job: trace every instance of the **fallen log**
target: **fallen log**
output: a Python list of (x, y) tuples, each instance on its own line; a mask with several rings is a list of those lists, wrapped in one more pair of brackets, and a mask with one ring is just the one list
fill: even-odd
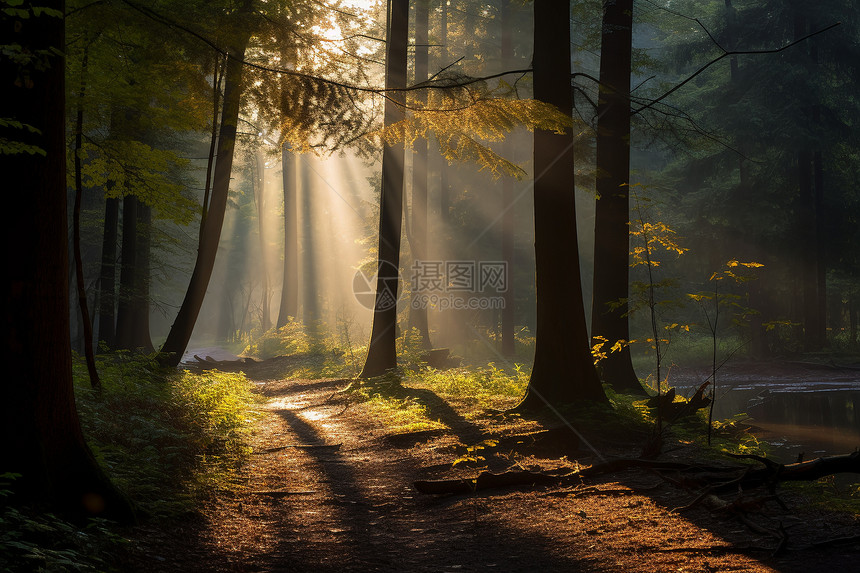
[[(709, 489), (702, 495), (766, 486), (774, 487), (777, 483), (785, 481), (811, 481), (837, 473), (860, 473), (860, 451), (850, 454), (826, 457), (786, 465), (778, 464), (766, 458), (746, 455), (732, 457), (755, 459), (765, 464), (766, 468), (752, 469), (746, 466), (704, 466), (688, 463), (639, 459), (639, 458), (613, 460), (561, 475), (551, 475), (539, 472), (513, 471), (498, 474), (483, 472), (476, 478), (467, 478), (440, 480), (420, 480), (413, 483), (420, 493), (435, 494), (466, 494), (489, 489), (520, 486), (553, 485), (564, 485), (581, 482), (584, 478), (621, 471), (636, 467), (654, 470), (673, 470), (681, 472), (697, 472), (705, 475), (710, 483), (703, 483)], [(714, 483), (720, 477), (733, 473), (738, 474), (725, 481)], [(698, 480), (702, 481), (702, 475), (698, 475)]]
[[(735, 455), (731, 457), (754, 459), (764, 464), (766, 467), (748, 471), (738, 485), (742, 487), (775, 486), (778, 482), (793, 481), (813, 481), (831, 475), (839, 473), (860, 473), (860, 450), (850, 454), (823, 457), (785, 465), (776, 463), (771, 460), (757, 456), (743, 456)], [(733, 484), (728, 484), (713, 490), (717, 492), (726, 488), (733, 489)]]
[(477, 478), (467, 479), (427, 480), (415, 481), (414, 485), (419, 492), (431, 494), (459, 494), (472, 493), (479, 490), (516, 486), (559, 485), (578, 483), (584, 478), (619, 471), (633, 467), (643, 467), (655, 469), (689, 471), (697, 467), (684, 463), (625, 458), (594, 465), (584, 469), (558, 475), (525, 471), (512, 471), (496, 474), (489, 472), (482, 472)]

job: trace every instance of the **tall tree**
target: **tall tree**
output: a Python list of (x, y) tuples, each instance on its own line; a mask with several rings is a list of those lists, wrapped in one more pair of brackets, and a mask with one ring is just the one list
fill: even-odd
[(115, 347), (116, 295), (116, 273), (119, 209), (119, 199), (115, 197), (106, 198), (105, 208), (101, 259), (99, 279), (99, 306), (98, 339), (109, 348)]
[(620, 350), (608, 353), (605, 359), (600, 363), (602, 378), (618, 391), (645, 394), (632, 366), (630, 348), (625, 343), (630, 340), (628, 317), (629, 254), (630, 127), (631, 123), (630, 92), (633, 10), (633, 0), (604, 0), (601, 38), (600, 69), (597, 114), (596, 161), (596, 192), (594, 266), (591, 331), (592, 337), (603, 336), (611, 346), (622, 340)]
[(246, 21), (251, 12), (251, 1), (245, 0), (238, 9), (236, 21), (241, 24), (237, 35), (232, 38), (228, 46), (228, 58), (224, 75), (225, 82), (218, 142), (218, 148), (210, 200), (194, 268), (183, 302), (161, 351), (165, 356), (165, 364), (175, 366), (179, 363), (190, 339), (205, 296), (214, 265), (226, 210), (236, 137), (237, 126), (243, 86), (244, 57), (251, 33), (250, 24)]
[(73, 210), (73, 248), (74, 254), (77, 295), (84, 334), (84, 351), (91, 385), (94, 389), (101, 390), (101, 383), (95, 363), (93, 341), (93, 333), (86, 293), (81, 245), (81, 212), (83, 196), (82, 171), (82, 163), (83, 121), (84, 117), (83, 102), (85, 97), (87, 81), (88, 48), (85, 48), (82, 66), (75, 121), (74, 166), (75, 194)]
[[(400, 143), (390, 144), (386, 142), (383, 147), (376, 296), (375, 300), (372, 331), (367, 356), (360, 377), (365, 378), (378, 376), (396, 367), (396, 344), (398, 281), (403, 210), (404, 144)], [(386, 97), (384, 107), (384, 123), (390, 125), (402, 119), (404, 112), (403, 104), (405, 100), (402, 89), (406, 87), (409, 0), (388, 0), (388, 24), (386, 54)]]
[[(428, 214), (428, 139), (421, 137), (413, 145), (412, 211), (410, 241), (410, 246), (414, 260), (428, 260), (427, 236)], [(416, 84), (427, 80), (429, 71), (429, 0), (415, 0), (415, 43), (414, 80)], [(410, 327), (418, 329), (422, 337), (422, 347), (428, 349), (432, 347), (428, 322), (428, 314), (426, 305), (416, 304), (421, 294), (420, 289), (416, 287), (412, 294), (412, 302), (409, 315)], [(417, 105), (426, 104), (427, 98), (424, 92), (418, 90), (416, 100)]]
[[(39, 5), (40, 17), (28, 6), (11, 15), (5, 14), (0, 27), (0, 45), (5, 46), (0, 61), (0, 87), (3, 91), (0, 163), (8, 195), (2, 230), (7, 269), (2, 284), (3, 339), (0, 350), (6, 369), (4, 399), (0, 408), (0, 471), (22, 474), (16, 484), (21, 494), (36, 502), (48, 502), (52, 509), (78, 516), (98, 514), (121, 519), (133, 519), (131, 507), (102, 473), (83, 438), (76, 411), (72, 381), (69, 318), (65, 116), (65, 80), (62, 54), (65, 48), (63, 1), (47, 0)], [(23, 60), (7, 56), (11, 53), (27, 55)]]
[[(535, 359), (527, 391), (520, 408), (529, 408), (570, 403), (579, 400), (606, 401), (605, 395), (593, 363), (589, 345), (582, 293), (574, 195), (574, 138), (571, 128), (562, 133), (537, 129), (534, 136), (534, 194), (537, 315)], [(534, 46), (533, 67), (535, 99), (553, 105), (567, 115), (572, 114), (570, 46), (570, 3), (556, 0), (534, 0)]]
[(284, 202), (284, 262), (282, 288), (277, 327), (280, 328), (286, 325), (290, 317), (298, 318), (298, 234), (297, 201), (297, 160), (286, 143), (282, 149), (283, 190)]
[(116, 331), (116, 348), (149, 352), (154, 350), (151, 340), (149, 324), (149, 274), (151, 209), (135, 195), (129, 194), (124, 197), (123, 201), (121, 262)]
[(269, 289), (267, 257), (265, 238), (265, 163), (261, 150), (257, 149), (254, 155), (253, 184), (252, 185), (257, 212), (258, 233), (260, 260), (261, 302), (261, 328), (263, 332), (268, 331), (271, 326), (270, 296)]
[[(503, 294), (504, 302), (501, 321), (501, 346), (502, 354), (506, 356), (512, 356), (515, 351), (514, 327), (515, 319), (515, 306), (514, 285), (511, 279), (514, 266), (514, 239), (515, 235), (514, 188), (514, 177), (503, 177), (502, 185), (502, 258), (506, 265), (506, 288)], [(512, 2), (506, 0), (502, 0), (500, 16), (501, 32), (501, 54), (502, 64), (507, 70), (513, 65), (514, 61)], [(502, 154), (507, 157), (511, 156), (515, 145), (507, 137), (503, 145)]]

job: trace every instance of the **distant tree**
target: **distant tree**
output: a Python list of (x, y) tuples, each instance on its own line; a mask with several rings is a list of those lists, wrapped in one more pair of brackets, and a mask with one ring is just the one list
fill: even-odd
[[(414, 260), (428, 260), (428, 244), (427, 239), (428, 217), (428, 140), (422, 137), (413, 144), (412, 212), (411, 223), (411, 231), (409, 235), (410, 248)], [(415, 8), (415, 36), (414, 81), (417, 84), (427, 80), (429, 71), (429, 0), (416, 0), (414, 4)], [(410, 306), (409, 323), (411, 328), (417, 328), (421, 335), (423, 348), (432, 348), (428, 322), (427, 306), (414, 304), (420, 294), (420, 289), (414, 289)], [(426, 104), (427, 98), (425, 93), (418, 90), (416, 100), (417, 105)]]
[(226, 210), (243, 86), (244, 57), (251, 33), (251, 27), (248, 21), (252, 8), (252, 1), (246, 0), (237, 8), (236, 21), (239, 31), (230, 41), (227, 51), (229, 55), (224, 74), (225, 83), (219, 132), (218, 145), (210, 200), (193, 272), (182, 304), (161, 351), (165, 356), (165, 364), (175, 366), (179, 363), (190, 339), (205, 296), (214, 265)]
[(150, 299), (149, 295), (151, 244), (151, 208), (143, 203), (136, 195), (129, 194), (123, 198), (123, 221), (119, 294), (116, 329), (116, 348), (148, 352), (153, 352), (149, 323), (149, 311)]
[[(398, 278), (403, 211), (404, 147), (402, 142), (383, 145), (376, 297), (375, 301), (372, 331), (366, 359), (360, 377), (367, 378), (381, 375), (397, 366), (396, 349)], [(394, 90), (406, 88), (409, 0), (389, 0), (389, 22), (387, 35), (386, 64), (386, 89)], [(386, 95), (384, 119), (386, 125), (394, 124), (403, 117), (404, 92), (391, 91)]]
[[(595, 369), (589, 345), (582, 293), (574, 195), (574, 138), (571, 128), (562, 133), (537, 129), (534, 138), (534, 187), (537, 314), (535, 359), (528, 387), (520, 408), (532, 408), (569, 403), (581, 400), (605, 401), (606, 397)], [(556, 0), (536, 0), (534, 4), (535, 25), (533, 66), (535, 99), (555, 106), (565, 114), (572, 114), (570, 47), (570, 3)]]
[[(514, 284), (511, 279), (513, 275), (515, 247), (514, 242), (515, 233), (514, 182), (513, 177), (504, 177), (502, 181), (502, 258), (505, 263), (508, 274), (506, 281), (506, 288), (503, 294), (504, 300), (501, 323), (501, 350), (503, 355), (512, 356), (515, 352), (514, 330), (515, 326), (515, 291)], [(507, 68), (513, 65), (514, 61), (513, 31), (514, 25), (511, 1), (503, 0), (500, 9), (501, 43), (501, 53), (502, 65)], [(503, 156), (510, 157), (513, 150), (513, 143), (506, 138), (502, 152)]]
[(35, 8), (23, 5), (16, 14), (4, 13), (0, 29), (0, 45), (4, 46), (0, 60), (0, 88), (3, 94), (0, 127), (0, 167), (4, 175), (6, 207), (2, 229), (6, 269), (2, 283), (3, 338), (0, 349), (6, 371), (3, 402), (0, 411), (0, 471), (21, 474), (16, 483), (20, 495), (32, 501), (47, 504), (49, 509), (76, 516), (99, 515), (132, 521), (134, 511), (99, 468), (82, 435), (75, 406), (72, 378), (69, 325), (66, 151), (65, 128), (65, 85), (63, 57), (65, 42), (62, 1), (47, 0)]
[(281, 328), (287, 324), (290, 317), (298, 318), (298, 255), (297, 186), (297, 173), (298, 162), (288, 145), (284, 144), (282, 148), (283, 193), (284, 199), (284, 261), (281, 297), (277, 322), (277, 327)]
[[(632, 46), (633, 0), (604, 0), (603, 5), (603, 17), (600, 58), (600, 80), (598, 92), (596, 148), (596, 186), (597, 196), (595, 218), (594, 268), (591, 325), (591, 336), (603, 336), (611, 344), (630, 340), (628, 314), (629, 280), (629, 219), (630, 149), (631, 122), (630, 93)], [(605, 359), (600, 363), (602, 378), (618, 391), (645, 394), (632, 366), (630, 347), (623, 343), (618, 351), (608, 353)]]

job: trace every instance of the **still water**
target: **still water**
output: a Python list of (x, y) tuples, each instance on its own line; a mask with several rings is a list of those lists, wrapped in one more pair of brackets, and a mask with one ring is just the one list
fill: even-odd
[[(734, 367), (722, 377), (718, 373), (717, 399), (714, 409), (715, 419), (727, 419), (742, 413), (747, 414), (755, 436), (771, 445), (771, 457), (781, 462), (794, 462), (801, 453), (808, 459), (828, 455), (853, 452), (860, 447), (860, 369), (829, 369), (804, 365), (796, 367), (781, 365), (770, 369)], [(677, 376), (674, 382), (681, 390), (702, 379), (694, 373), (688, 372)]]

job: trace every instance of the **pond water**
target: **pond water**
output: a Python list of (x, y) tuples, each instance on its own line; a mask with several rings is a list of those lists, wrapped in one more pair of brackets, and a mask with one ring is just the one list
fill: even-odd
[[(806, 365), (779, 365), (766, 368), (759, 366), (749, 368), (735, 367), (718, 377), (717, 400), (714, 409), (714, 419), (727, 419), (742, 413), (747, 414), (756, 436), (772, 446), (771, 457), (783, 463), (794, 462), (801, 453), (806, 460), (825, 455), (851, 453), (860, 447), (860, 371), (853, 368), (830, 368)], [(705, 378), (702, 373), (686, 372), (674, 377), (673, 383), (687, 394), (696, 382)]]

